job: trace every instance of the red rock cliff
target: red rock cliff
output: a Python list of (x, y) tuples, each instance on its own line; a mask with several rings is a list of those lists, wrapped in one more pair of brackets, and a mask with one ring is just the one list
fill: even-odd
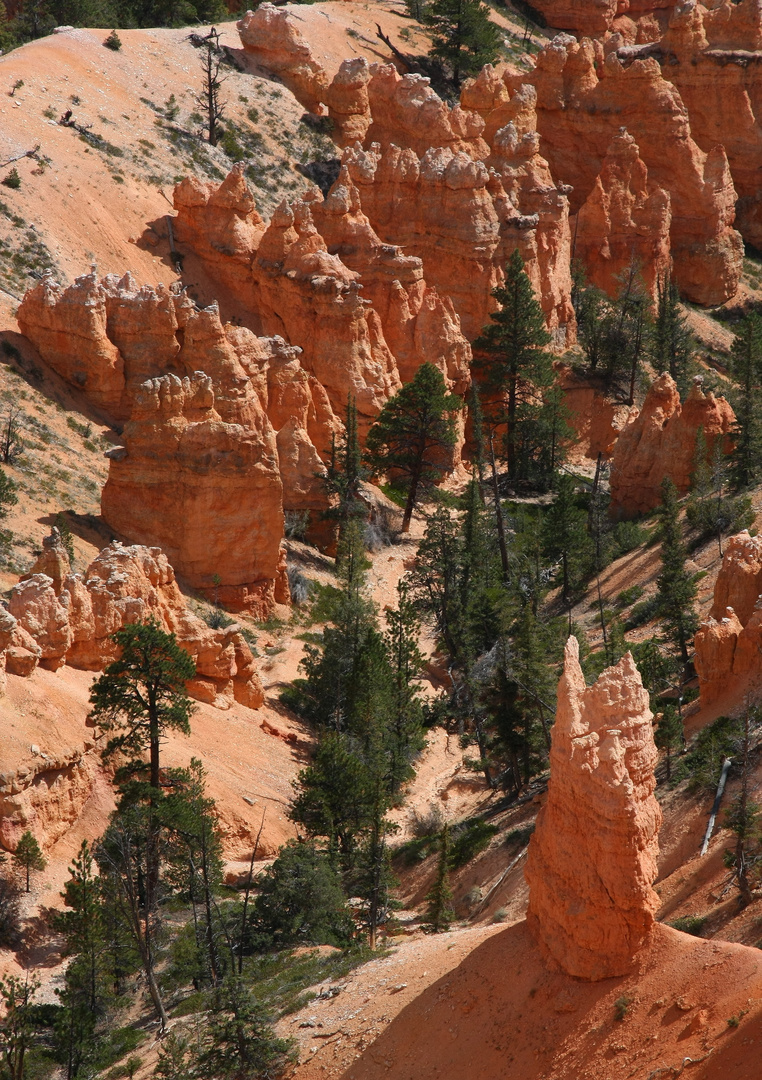
[(559, 682), (557, 715), (552, 733), (548, 798), (539, 815), (530, 846), (525, 874), (530, 892), (527, 920), (536, 938), (567, 974), (594, 981), (631, 972), (637, 952), (648, 942), (659, 900), (651, 886), (657, 875), (658, 835), (662, 812), (654, 796), (656, 753), (648, 695), (629, 652), (615, 667), (607, 669), (593, 686), (587, 689), (579, 663), (577, 639), (570, 638), (566, 647), (564, 674)]

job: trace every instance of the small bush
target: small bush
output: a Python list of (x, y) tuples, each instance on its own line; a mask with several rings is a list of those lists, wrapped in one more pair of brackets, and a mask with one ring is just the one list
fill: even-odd
[(643, 595), (644, 590), (641, 585), (634, 585), (621, 591), (616, 598), (616, 606), (620, 609), (630, 606)]
[(414, 836), (418, 839), (437, 836), (441, 833), (444, 823), (444, 816), (440, 807), (435, 803), (431, 803), (426, 811), (420, 812), (414, 809), (411, 815), (411, 827)]
[(508, 916), (507, 908), (503, 907), (499, 907), (493, 914), (492, 919), (493, 923), (500, 923), (505, 922)]
[(699, 937), (706, 922), (706, 917), (694, 916), (682, 916), (670, 922), (668, 925), (682, 932)]
[(303, 606), (308, 601), (311, 594), (313, 582), (304, 575), (302, 573), (300, 569), (294, 566), (287, 567), (287, 574), (292, 602), (299, 607)]
[(505, 844), (516, 844), (522, 847), (526, 845), (531, 837), (535, 830), (535, 822), (531, 824), (513, 829), (506, 835)]
[(113, 51), (119, 51), (122, 47), (122, 42), (114, 28), (103, 43), (103, 46)]
[(617, 1021), (623, 1021), (627, 1014), (629, 1007), (632, 1002), (632, 998), (622, 994), (614, 1003), (615, 1017)]
[(13, 167), (7, 175), (1, 181), (3, 185), (11, 189), (18, 189), (21, 185), (21, 179), (16, 167)]
[(202, 611), (202, 617), (205, 623), (212, 629), (223, 629), (233, 624), (235, 620), (231, 617), (222, 609), (216, 606)]
[(498, 831), (497, 826), (490, 824), (479, 818), (460, 826), (458, 830), (453, 829), (453, 838), (450, 861), (453, 868), (459, 868), (472, 860), (488, 846), (492, 838)]
[(310, 518), (309, 511), (291, 510), (284, 511), (285, 526), (284, 530), (286, 539), (304, 541), (309, 524)]
[(710, 792), (716, 788), (725, 758), (733, 756), (742, 735), (742, 721), (738, 718), (721, 717), (700, 731), (692, 743), (688, 752), (681, 757), (673, 770), (672, 783), (674, 785), (685, 779), (689, 779), (692, 790), (703, 788)]
[(659, 607), (659, 598), (657, 593), (652, 596), (634, 605), (629, 616), (624, 624), (625, 631), (630, 631), (650, 621), (657, 616)]

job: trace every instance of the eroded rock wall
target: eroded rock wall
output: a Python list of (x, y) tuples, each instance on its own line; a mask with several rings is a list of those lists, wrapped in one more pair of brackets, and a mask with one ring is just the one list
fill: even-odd
[(622, 431), (613, 448), (610, 485), (612, 515), (629, 517), (652, 510), (661, 503), (661, 483), (665, 477), (670, 478), (682, 495), (689, 490), (695, 466), (696, 439), (699, 428), (703, 429), (709, 454), (717, 438), (723, 439), (726, 450), (730, 448), (729, 438), (735, 423), (735, 416), (729, 402), (723, 397), (717, 397), (711, 392), (704, 394), (699, 380), (695, 382), (686, 400), (682, 403), (674, 380), (666, 372), (653, 382), (648, 392), (641, 411)]
[[(64, 665), (91, 671), (103, 670), (117, 655), (111, 635), (126, 624), (154, 620), (166, 631), (174, 633), (181, 647), (194, 659), (198, 675), (187, 685), (190, 696), (225, 709), (234, 701), (257, 709), (265, 700), (252, 653), (237, 624), (214, 630), (188, 609), (165, 553), (156, 547), (124, 546), (116, 541), (101, 551), (83, 575), (70, 573), (67, 555), (56, 529), (46, 540), (43, 555), (11, 591), (7, 611), (2, 612), (6, 639), (2, 652), (5, 668), (15, 675), (30, 676), (38, 664), (53, 671)], [(54, 566), (62, 573), (48, 574)]]
[(703, 621), (695, 637), (695, 665), (699, 678), (700, 695), (702, 706), (710, 704), (726, 692), (731, 682), (758, 680), (762, 672), (762, 537), (753, 537), (746, 530), (726, 540), (722, 566), (715, 585), (713, 604), (708, 617)]
[(662, 814), (654, 795), (656, 754), (649, 699), (630, 653), (587, 689), (580, 665), (577, 639), (567, 641), (564, 671), (558, 687), (558, 706), (552, 733), (548, 797), (538, 816), (536, 828), (531, 841), (525, 874), (530, 890), (527, 920), (538, 941), (568, 975), (596, 981), (629, 973), (640, 949), (648, 942), (659, 900), (651, 885), (657, 877), (658, 835)]

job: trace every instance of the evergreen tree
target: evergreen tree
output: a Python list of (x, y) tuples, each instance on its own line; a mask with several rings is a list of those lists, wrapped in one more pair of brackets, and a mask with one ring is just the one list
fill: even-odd
[(338, 547), (337, 564), (341, 567), (342, 560), (349, 555), (359, 559), (358, 541), (361, 534), (359, 522), (365, 519), (366, 508), (361, 498), (362, 484), (367, 476), (367, 470), (363, 464), (359, 439), (356, 400), (349, 394), (347, 401), (344, 434), (338, 445), (333, 437), (330, 459), (327, 468), (325, 480), (329, 495), (335, 504), (324, 516), (338, 522)]
[(752, 878), (758, 876), (758, 869), (762, 856), (762, 832), (760, 825), (761, 805), (750, 798), (749, 786), (751, 769), (750, 756), (752, 730), (758, 720), (757, 711), (747, 702), (744, 718), (743, 734), (740, 741), (741, 775), (740, 790), (726, 816), (726, 826), (736, 833), (735, 850), (726, 852), (726, 865), (732, 866), (740, 894), (741, 905), (745, 908), (753, 899)]
[(544, 523), (544, 548), (546, 555), (560, 563), (562, 599), (565, 607), (570, 607), (573, 593), (579, 583), (582, 572), (590, 557), (590, 544), (587, 533), (585, 512), (578, 507), (574, 479), (568, 475), (562, 475), (557, 480), (554, 500), (547, 512)]
[(270, 1018), (256, 998), (250, 986), (236, 976), (230, 976), (214, 992), (202, 1046), (196, 1062), (197, 1075), (208, 1080), (261, 1080), (279, 1075), (290, 1059), (291, 1043), (276, 1036), (269, 1025)]
[(673, 753), (682, 749), (684, 742), (684, 725), (677, 708), (673, 705), (665, 706), (659, 719), (655, 734), (655, 743), (658, 748), (665, 751), (666, 771), (667, 780), (671, 779), (671, 765)]
[(687, 321), (680, 309), (678, 287), (670, 272), (657, 282), (657, 302), (656, 315), (650, 345), (650, 360), (657, 371), (668, 371), (676, 383), (681, 396), (685, 398), (690, 388), (690, 366), (694, 353), (694, 342), (687, 325)]
[(11, 507), (15, 506), (18, 502), (17, 486), (14, 480), (10, 477), (0, 468), (0, 521), (4, 521), (10, 512)]
[(415, 605), (409, 596), (409, 585), (403, 578), (398, 585), (398, 604), (396, 609), (386, 608), (387, 630), (385, 636), (386, 651), (392, 673), (392, 693), (389, 734), (389, 772), (395, 791), (412, 776), (412, 760), (425, 746), (419, 681), (424, 667), (424, 658), (418, 646), (420, 624)]
[(258, 893), (252, 916), (254, 936), (270, 947), (281, 948), (307, 944), (345, 946), (352, 940), (354, 925), (342, 891), (340, 879), (330, 859), (312, 844), (289, 841), (280, 851), (276, 860), (257, 880)]
[(696, 438), (695, 460), (691, 492), (686, 509), (686, 520), (696, 533), (699, 542), (711, 536), (716, 537), (720, 556), (723, 556), (722, 539), (724, 534), (749, 528), (755, 519), (750, 497), (731, 497), (728, 465), (723, 449), (721, 435), (715, 438), (711, 453), (707, 449), (703, 428), (699, 428)]
[(739, 332), (735, 336), (732, 348), (731, 370), (738, 387), (734, 400), (736, 422), (733, 434), (735, 445), (731, 458), (733, 479), (736, 487), (742, 489), (748, 488), (757, 480), (762, 462), (762, 318), (757, 314), (750, 314), (744, 318)]
[(490, 20), (490, 9), (480, 0), (431, 0), (425, 12), (426, 23), (433, 31), (431, 55), (443, 61), (452, 71), (454, 83), (459, 86), (463, 77), (478, 73), (486, 63), (491, 63), (497, 58), (502, 38), (501, 30)]
[(4, 1008), (4, 1014), (0, 1022), (0, 1066), (2, 1070), (3, 1080), (24, 1080), (26, 1056), (33, 1044), (37, 1031), (33, 1011), (33, 1000), (41, 984), (37, 976), (30, 977), (27, 973), (25, 978), (13, 975), (0, 978), (0, 1002)]
[(445, 509), (440, 507), (429, 519), (417, 553), (414, 566), (409, 576), (410, 595), (424, 619), (432, 623), (446, 651), (456, 664), (463, 666), (465, 661), (461, 633), (463, 624), (461, 579), (462, 559), (462, 540), (458, 524)]
[(109, 1000), (108, 991), (107, 949), (101, 886), (101, 882), (95, 871), (93, 856), (87, 841), (83, 841), (78, 854), (69, 869), (70, 876), (62, 894), (67, 909), (55, 918), (54, 927), (65, 936), (65, 951), (71, 958), (66, 969), (64, 987), (57, 992), (61, 1002), (61, 1014), (55, 1025), (55, 1042), (57, 1056), (66, 1069), (67, 1080), (77, 1076), (93, 1053), (96, 1043), (96, 1024), (105, 1014)]
[(20, 838), (13, 856), (13, 861), (16, 867), (25, 874), (25, 892), (30, 892), (30, 874), (32, 870), (39, 872), (45, 869), (47, 862), (36, 839), (30, 831), (26, 830)]
[(449, 865), (451, 854), (451, 841), (448, 823), (444, 823), (440, 838), (439, 853), (436, 882), (427, 897), (428, 906), (427, 917), (430, 925), (436, 933), (448, 930), (454, 918), (455, 914), (452, 904), (453, 895), (449, 880)]
[(662, 569), (657, 581), (661, 618), (668, 638), (679, 651), (684, 668), (689, 663), (689, 644), (698, 626), (698, 620), (695, 612), (696, 584), (686, 569), (687, 553), (683, 540), (679, 517), (678, 492), (671, 480), (665, 477), (661, 485), (662, 505), (659, 512), (662, 547), (661, 551)]
[(369, 432), (366, 440), (368, 460), (374, 472), (385, 472), (407, 489), (407, 498), (400, 531), (408, 533), (412, 514), (421, 496), (441, 477), (446, 467), (446, 451), (455, 445), (456, 432), (453, 414), (462, 407), (462, 400), (449, 394), (441, 372), (433, 364), (426, 362), (417, 371), (415, 377), (387, 402)]
[[(519, 439), (517, 427), (521, 419), (522, 406), (532, 407), (538, 393), (550, 387), (553, 380), (551, 360), (545, 349), (551, 339), (546, 329), (543, 312), (524, 269), (520, 253), (515, 249), (506, 265), (504, 284), (491, 290), (500, 307), (490, 314), (491, 325), (486, 326), (474, 345), (486, 356), (477, 360), (475, 365), (483, 381), (486, 393), (492, 398), (505, 399), (505, 421), (507, 425), (505, 449), (509, 481), (515, 482), (519, 474)], [(493, 408), (493, 424), (499, 420)]]

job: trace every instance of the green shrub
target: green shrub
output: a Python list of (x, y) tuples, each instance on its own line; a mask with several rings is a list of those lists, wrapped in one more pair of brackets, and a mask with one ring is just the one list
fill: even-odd
[(6, 176), (1, 181), (3, 185), (11, 189), (18, 189), (21, 185), (21, 178), (15, 165)]
[(687, 779), (692, 789), (704, 788), (710, 791), (715, 789), (721, 773), (724, 760), (734, 754), (742, 734), (743, 723), (741, 719), (722, 716), (697, 734), (687, 753), (678, 760), (673, 771), (672, 781), (673, 785)]
[(614, 1003), (615, 1017), (617, 1021), (623, 1021), (632, 1002), (632, 998), (626, 995), (621, 995)]
[(455, 868), (459, 868), (472, 860), (488, 846), (493, 836), (499, 831), (497, 826), (486, 822), (481, 817), (453, 828), (452, 833), (451, 866)]
[(624, 624), (625, 631), (630, 631), (649, 622), (657, 616), (659, 607), (659, 599), (658, 594), (654, 594), (652, 597), (635, 604)]
[(113, 51), (119, 51), (122, 47), (122, 42), (114, 28), (103, 43), (104, 47), (108, 48)]
[(616, 598), (616, 606), (620, 609), (630, 606), (643, 595), (644, 590), (641, 585), (633, 585), (621, 591)]
[(699, 938), (706, 922), (706, 917), (696, 916), (681, 916), (667, 924), (675, 929)]

